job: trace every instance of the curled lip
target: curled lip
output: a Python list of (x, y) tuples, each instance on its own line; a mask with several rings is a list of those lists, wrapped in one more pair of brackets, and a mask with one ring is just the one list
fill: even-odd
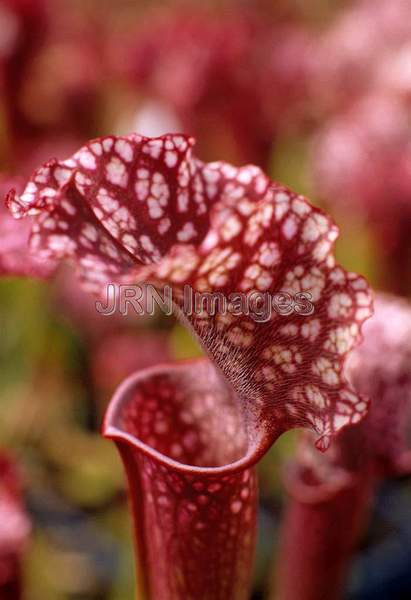
[[(239, 463), (226, 468), (238, 469), (253, 463), (283, 431), (296, 427), (307, 427), (319, 435), (315, 446), (324, 451), (334, 434), (350, 424), (358, 423), (367, 413), (368, 404), (345, 380), (343, 369), (346, 354), (359, 342), (361, 323), (371, 315), (371, 298), (366, 281), (336, 264), (333, 253), (338, 231), (331, 218), (304, 198), (270, 179), (261, 169), (253, 165), (237, 167), (221, 161), (205, 163), (193, 155), (194, 139), (180, 134), (168, 134), (154, 139), (133, 134), (126, 136), (108, 136), (90, 141), (66, 161), (50, 161), (36, 171), (20, 196), (11, 192), (8, 197), (9, 207), (16, 217), (36, 215), (31, 240), (32, 249), (42, 257), (72, 260), (76, 264), (80, 278), (90, 291), (100, 295), (108, 281), (123, 284), (152, 281), (159, 287), (170, 285), (175, 292), (175, 309), (197, 336), (214, 364), (224, 375), (244, 410), (246, 427), (252, 422), (255, 430)], [(198, 291), (253, 294), (258, 290), (273, 293), (284, 291), (309, 292), (315, 312), (302, 318), (300, 314), (283, 315), (281, 325), (273, 318), (258, 324), (249, 316), (213, 314), (207, 310), (184, 319), (181, 294), (186, 283)], [(106, 435), (125, 437), (118, 423), (108, 421)]]
[(142, 441), (137, 437), (129, 433), (123, 428), (116, 425), (117, 418), (125, 404), (129, 401), (130, 395), (141, 380), (142, 381), (148, 377), (163, 374), (170, 372), (170, 368), (174, 371), (183, 370), (190, 364), (194, 369), (196, 364), (205, 360), (201, 358), (183, 361), (177, 364), (161, 364), (133, 374), (126, 379), (118, 388), (114, 394), (105, 415), (101, 430), (103, 436), (116, 442), (126, 442), (132, 447), (179, 472), (189, 474), (203, 474), (216, 475), (233, 474), (255, 465), (268, 448), (269, 444), (263, 450), (259, 444), (252, 445), (248, 440), (246, 451), (242, 457), (237, 460), (222, 466), (207, 466), (201, 467), (182, 463), (171, 458)]
[[(255, 544), (257, 501), (257, 480), (254, 465), (261, 454), (260, 446), (254, 442), (245, 427), (240, 402), (220, 378), (212, 363), (206, 357), (175, 364), (164, 364), (133, 374), (118, 389), (111, 402), (102, 426), (102, 435), (116, 443), (126, 471), (135, 531), (135, 548), (139, 558), (137, 576), (153, 599), (214, 598), (247, 598)], [(174, 448), (180, 449), (172, 459)], [(178, 460), (183, 455), (185, 462)]]

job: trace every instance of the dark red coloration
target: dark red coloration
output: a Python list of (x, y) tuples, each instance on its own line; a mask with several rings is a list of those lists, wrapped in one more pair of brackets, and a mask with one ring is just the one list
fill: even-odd
[(252, 468), (253, 436), (248, 432), (238, 403), (208, 360), (201, 360), (149, 369), (131, 377), (117, 391), (108, 410), (103, 428), (103, 434), (117, 443), (128, 476), (136, 536), (136, 549), (141, 559), (141, 576), (149, 600), (219, 600), (247, 600), (249, 592), (249, 583), (254, 549), (257, 493), (255, 472)]
[(344, 214), (349, 210), (371, 224), (370, 231), (374, 234), (379, 263), (383, 264), (381, 285), (388, 291), (408, 296), (411, 290), (411, 235), (411, 131), (409, 117), (409, 104), (411, 97), (411, 5), (408, 1), (372, 0), (360, 0), (344, 10), (324, 33), (316, 49), (311, 78), (314, 104), (323, 116), (328, 114), (325, 127), (320, 127), (312, 153), (315, 184), (319, 193)]
[[(342, 584), (346, 575), (347, 564), (357, 540), (357, 532), (352, 521), (362, 516), (362, 489), (352, 488), (343, 490), (330, 501), (326, 500), (313, 505), (303, 501), (291, 501), (282, 524), (282, 538), (279, 550), (280, 568), (276, 574), (277, 584), (270, 598), (277, 600), (340, 600)], [(349, 516), (347, 512), (347, 506), (350, 506)], [(356, 499), (359, 491), (361, 496)]]
[(371, 400), (370, 411), (368, 416), (361, 425), (366, 439), (366, 444), (376, 477), (392, 476), (411, 473), (411, 452), (409, 434), (411, 414), (411, 304), (404, 299), (379, 293), (375, 302), (375, 314), (364, 327), (364, 340), (352, 354), (347, 364), (347, 376), (358, 391), (367, 395)]
[(66, 3), (57, 3), (50, 0), (3, 0), (0, 4), (0, 85), (2, 117), (2, 143), (0, 147), (2, 161), (8, 172), (26, 175), (33, 169), (33, 161), (37, 158), (37, 164), (50, 156), (50, 146), (55, 157), (63, 146), (70, 154), (79, 143), (79, 139), (89, 138), (95, 134), (100, 104), (100, 93), (103, 83), (102, 49), (104, 36), (102, 25), (95, 22), (81, 22), (75, 8)]
[(319, 454), (312, 445), (312, 438), (309, 434), (303, 438), (295, 464), (289, 466), (285, 472), (285, 484), (290, 497), (283, 521), (278, 555), (279, 559), (278, 568), (275, 572), (271, 597), (280, 600), (339, 600), (351, 556), (367, 523), (370, 503), (374, 489), (374, 483), (360, 425), (341, 432), (327, 453)]
[(250, 430), (262, 452), (270, 446), (279, 432), (298, 426), (309, 427), (319, 434), (318, 446), (325, 448), (334, 432), (351, 423), (359, 422), (366, 412), (366, 402), (357, 396), (341, 374), (345, 355), (357, 342), (362, 321), (370, 315), (370, 297), (366, 282), (356, 275), (347, 273), (336, 264), (331, 252), (338, 230), (325, 214), (310, 205), (306, 199), (271, 181), (255, 165), (238, 168), (222, 162), (204, 163), (192, 156), (193, 139), (180, 135), (170, 135), (149, 139), (134, 134), (126, 137), (108, 137), (93, 141), (66, 161), (51, 161), (35, 173), (21, 196), (11, 192), (7, 200), (15, 216), (37, 215), (32, 237), (32, 247), (41, 257), (70, 258), (75, 262), (88, 289), (100, 293), (110, 281), (124, 282), (153, 281), (160, 287), (168, 284), (173, 287), (175, 305), (182, 313), (182, 287), (187, 284), (199, 292), (221, 292), (227, 299), (230, 293), (240, 292), (247, 296), (256, 292), (310, 293), (314, 309), (310, 316), (293, 309), (286, 314), (271, 313), (263, 323), (250, 316), (228, 313), (183, 315), (230, 383), (244, 408)]
[(1, 37), (0, 66), (1, 87), (8, 127), (12, 136), (26, 135), (31, 132), (32, 126), (27, 119), (21, 106), (22, 98), (22, 90), (29, 70), (44, 41), (48, 28), (47, 4), (46, 0), (3, 0), (0, 10)]
[[(154, 281), (158, 286), (172, 285), (176, 307), (184, 321), (188, 321), (225, 379), (220, 377), (208, 361), (143, 374), (116, 395), (106, 421), (105, 434), (117, 440), (129, 475), (140, 555), (151, 598), (246, 598), (254, 532), (254, 507), (245, 505), (255, 499), (255, 481), (248, 471), (284, 430), (298, 426), (310, 427), (320, 435), (317, 445), (324, 449), (337, 429), (359, 421), (366, 412), (366, 402), (357, 396), (341, 376), (345, 355), (358, 341), (360, 324), (370, 313), (370, 299), (366, 281), (336, 265), (331, 252), (338, 231), (328, 217), (302, 197), (271, 181), (255, 165), (238, 168), (222, 162), (206, 164), (192, 156), (193, 139), (177, 134), (154, 139), (133, 135), (92, 141), (67, 161), (52, 161), (36, 171), (21, 197), (11, 192), (7, 201), (15, 216), (35, 215), (31, 246), (42, 258), (69, 258), (75, 263), (88, 290), (101, 294), (108, 282)], [(183, 285), (201, 292), (219, 292), (229, 299), (229, 293), (310, 293), (315, 313), (306, 315), (294, 309), (269, 314), (259, 321), (251, 315), (201, 311), (188, 316), (183, 305)]]
[[(0, 276), (26, 276), (44, 278), (48, 277), (53, 273), (55, 266), (52, 260), (40, 258), (30, 254), (29, 243), (29, 239), (31, 231), (32, 223), (30, 218), (26, 223), (20, 225), (13, 219), (3, 203), (0, 207)], [(4, 194), (9, 189), (11, 185), (17, 185), (17, 181), (9, 179), (0, 180), (0, 194)]]
[(21, 586), (21, 558), (26, 546), (30, 529), (29, 521), (22, 504), (20, 484), (20, 480), (15, 464), (4, 454), (0, 454), (0, 596), (2, 600), (20, 600), (22, 591)]
[(91, 365), (93, 378), (96, 388), (111, 395), (119, 384), (132, 373), (149, 367), (167, 362), (171, 359), (171, 355), (166, 334), (154, 331), (145, 332), (140, 329), (135, 331), (118, 331), (107, 334), (101, 339), (95, 341), (91, 359)]
[(280, 558), (277, 585), (272, 597), (279, 600), (337, 600), (341, 598), (341, 591), (347, 572), (347, 566), (366, 523), (372, 488), (365, 473), (358, 473), (348, 484), (333, 493), (331, 498), (324, 495), (321, 486), (313, 489), (309, 484), (307, 489), (297, 478), (294, 484), (299, 491), (288, 485), (288, 491), (293, 497), (287, 510), (282, 525), (282, 538), (278, 554)]
[(370, 222), (379, 248), (382, 248), (380, 261), (385, 263), (385, 277), (387, 288), (395, 292), (407, 294), (411, 288), (411, 277), (409, 265), (411, 260), (411, 129), (409, 123), (409, 110), (399, 100), (384, 96), (371, 96), (363, 99), (347, 111), (329, 122), (325, 129), (318, 136), (313, 154), (316, 185), (325, 198), (329, 198), (336, 207), (356, 213)]
[(351, 355), (347, 365), (349, 378), (358, 390), (371, 397), (370, 413), (359, 425), (340, 434), (328, 453), (322, 455), (314, 450), (310, 439), (303, 437), (296, 462), (286, 475), (286, 482), (291, 498), (286, 514), (280, 553), (281, 560), (276, 595), (282, 600), (310, 600), (316, 598), (332, 599), (340, 597), (341, 587), (351, 553), (357, 544), (367, 518), (376, 483), (383, 477), (410, 472), (411, 467), (408, 434), (411, 412), (411, 306), (405, 301), (381, 294), (375, 301), (375, 315), (364, 326), (364, 341)]
[(126, 44), (124, 55), (118, 58), (123, 71), (125, 66), (139, 96), (143, 94), (147, 100), (142, 109), (154, 102), (156, 106), (161, 106), (179, 122), (182, 130), (193, 133), (201, 142), (201, 154), (212, 157), (217, 146), (234, 163), (252, 162), (268, 169), (273, 143), (278, 133), (290, 122), (294, 123), (306, 99), (307, 67), (312, 41), (309, 34), (292, 21), (283, 20), (272, 23), (254, 8), (232, 6), (227, 15), (224, 10), (216, 12), (200, 6), (190, 10), (162, 12), (154, 11), (146, 16), (138, 30), (134, 31), (130, 44)]

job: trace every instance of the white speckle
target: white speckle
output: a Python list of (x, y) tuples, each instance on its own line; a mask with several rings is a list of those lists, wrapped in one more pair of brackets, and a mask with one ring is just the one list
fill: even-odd
[(102, 154), (102, 147), (100, 143), (98, 142), (94, 142), (90, 144), (90, 148), (97, 156), (101, 156)]
[(73, 172), (69, 169), (58, 167), (54, 170), (54, 176), (57, 182), (61, 185), (65, 184), (69, 179), (72, 173)]
[(143, 148), (144, 152), (149, 154), (152, 158), (157, 159), (158, 159), (160, 155), (163, 148), (163, 144), (162, 140), (150, 140)]
[(271, 267), (279, 263), (280, 259), (280, 253), (277, 244), (273, 243), (266, 243), (261, 246), (259, 257), (259, 263), (263, 266), (267, 267)]
[(298, 198), (292, 202), (292, 208), (295, 213), (300, 216), (306, 215), (311, 210), (308, 204), (305, 200)]
[(311, 342), (315, 341), (319, 333), (321, 328), (320, 321), (317, 319), (313, 319), (308, 322), (304, 323), (301, 328), (301, 334)]
[(256, 282), (257, 288), (261, 291), (267, 290), (271, 285), (273, 280), (273, 279), (269, 274), (265, 272), (257, 278)]
[(220, 177), (220, 173), (218, 170), (210, 168), (209, 164), (208, 167), (204, 168), (203, 172), (203, 176), (206, 181), (207, 182), (211, 183), (215, 183), (219, 181)]
[(309, 242), (316, 241), (320, 235), (319, 229), (313, 217), (307, 219), (304, 225), (302, 233), (302, 238), (305, 242)]
[(232, 513), (237, 514), (241, 511), (242, 507), (242, 502), (239, 500), (237, 500), (233, 502), (232, 501), (231, 508)]
[(76, 243), (72, 240), (71, 240), (69, 236), (65, 235), (50, 235), (48, 239), (48, 244), (49, 248), (59, 253), (64, 251), (71, 252), (76, 249)]
[(289, 208), (288, 204), (285, 202), (284, 202), (277, 204), (275, 207), (275, 214), (277, 221), (280, 221), (284, 216), (287, 212)]
[(280, 203), (288, 203), (289, 199), (289, 195), (284, 192), (279, 192), (275, 194), (275, 200)]
[(337, 318), (347, 317), (349, 314), (353, 303), (351, 298), (348, 294), (344, 293), (334, 294), (331, 298), (328, 307), (328, 313), (330, 317), (334, 319)]
[(119, 233), (119, 228), (117, 224), (113, 221), (113, 219), (105, 217), (103, 222), (105, 230), (106, 229), (114, 237), (118, 237)]
[(121, 187), (126, 187), (128, 182), (128, 177), (124, 163), (116, 157), (112, 157), (110, 161), (106, 166), (106, 175), (108, 180), (112, 183)]
[(143, 180), (138, 180), (135, 184), (135, 191), (139, 200), (142, 201), (146, 200), (149, 190), (149, 181), (146, 179), (141, 179)]
[(346, 425), (350, 422), (350, 416), (348, 415), (342, 415), (336, 414), (334, 417), (334, 428), (337, 430)]
[(238, 169), (232, 165), (231, 165), (227, 163), (223, 163), (220, 167), (222, 171), (226, 177), (232, 179), (236, 178), (236, 177), (238, 173)]
[(186, 191), (184, 191), (178, 193), (177, 201), (178, 205), (178, 211), (181, 212), (186, 212), (188, 208), (188, 204), (189, 200), (188, 195)]
[(115, 144), (115, 148), (116, 152), (120, 155), (121, 158), (127, 162), (131, 162), (133, 158), (133, 149), (132, 147), (126, 140), (122, 139), (118, 139)]
[(148, 204), (149, 214), (152, 219), (157, 219), (163, 216), (164, 212), (159, 203), (156, 199), (152, 198), (148, 198)]
[(363, 290), (367, 288), (367, 286), (366, 281), (362, 278), (358, 278), (351, 282), (351, 284), (352, 288), (358, 290), (363, 289)]
[[(31, 203), (34, 199), (34, 194), (29, 193), (25, 192), (20, 197), (20, 201), (27, 203)], [(14, 212), (18, 213), (18, 207), (14, 206), (12, 206), (13, 213)]]
[(26, 187), (25, 189), (25, 193), (34, 194), (36, 193), (38, 188), (37, 187), (34, 183), (35, 182), (29, 182)]
[(134, 227), (136, 226), (134, 218), (132, 216), (129, 211), (125, 206), (121, 206), (113, 215), (113, 217), (116, 221), (121, 222), (124, 226), (125, 227), (129, 229)]
[(184, 226), (177, 234), (177, 239), (181, 242), (186, 242), (196, 236), (197, 232), (192, 223), (188, 221)]
[(110, 257), (114, 259), (118, 259), (119, 255), (119, 253), (116, 247), (111, 243), (107, 241), (106, 241), (100, 245), (100, 250), (104, 253)]
[(170, 195), (169, 188), (163, 176), (159, 173), (155, 173), (153, 176), (153, 182), (151, 186), (151, 195), (158, 199), (162, 206), (166, 206)]
[(208, 488), (207, 488), (210, 493), (214, 493), (220, 491), (221, 487), (222, 487), (220, 483), (211, 483), (213, 484), (209, 484)]
[(50, 217), (43, 222), (43, 227), (47, 228), (52, 230), (56, 228), (56, 224), (54, 219)]
[(89, 240), (93, 242), (97, 241), (98, 236), (97, 229), (92, 225), (88, 223), (82, 227), (82, 234)]
[(41, 192), (42, 196), (51, 198), (55, 196), (56, 194), (56, 190), (52, 188), (48, 187), (45, 187)]
[(113, 212), (119, 208), (119, 202), (110, 196), (105, 188), (101, 188), (97, 195), (97, 200), (104, 209), (109, 213)]
[(325, 259), (331, 247), (331, 242), (326, 240), (320, 240), (315, 246), (312, 253), (314, 259), (319, 262)]
[(284, 223), (282, 227), (282, 231), (284, 235), (287, 239), (292, 239), (294, 236), (297, 230), (297, 226), (294, 218), (290, 217), (284, 222)]
[(178, 158), (177, 152), (169, 150), (165, 152), (165, 159), (166, 165), (170, 168), (174, 167), (176, 165)]
[(208, 197), (213, 199), (217, 192), (217, 186), (214, 184), (207, 184), (206, 187), (206, 192)]
[(113, 145), (113, 139), (111, 138), (107, 138), (103, 140), (102, 144), (105, 151), (108, 152), (110, 151)]
[(246, 167), (242, 167), (244, 168), (241, 168), (238, 174), (237, 179), (240, 183), (247, 184), (251, 182), (253, 175), (252, 171)]
[(222, 236), (225, 241), (228, 241), (239, 234), (242, 230), (242, 226), (241, 222), (236, 215), (232, 215), (223, 225), (222, 230)]
[(164, 235), (169, 229), (171, 225), (171, 222), (169, 218), (165, 218), (161, 220), (158, 226), (158, 231), (160, 235)]
[(63, 161), (60, 163), (70, 168), (73, 168), (77, 166), (77, 165), (76, 161), (72, 158), (71, 158)]
[(121, 237), (122, 241), (126, 247), (127, 249), (132, 251), (137, 249), (138, 245), (136, 239), (131, 235), (127, 233), (126, 233)]
[(172, 136), (172, 140), (174, 144), (175, 147), (180, 149), (184, 151), (187, 145), (185, 139), (181, 136)]
[(256, 178), (255, 185), (255, 189), (258, 194), (261, 194), (266, 190), (267, 186), (267, 180), (265, 176), (261, 175)]
[(344, 271), (341, 268), (337, 267), (330, 274), (330, 280), (335, 283), (340, 285), (344, 284), (346, 279)]
[(92, 182), (83, 172), (79, 171), (77, 171), (75, 175), (76, 184), (77, 183), (78, 183), (82, 185), (87, 184), (85, 185), (90, 185)]
[(316, 406), (321, 409), (325, 408), (327, 404), (326, 397), (322, 393), (318, 387), (310, 384), (305, 386), (305, 391), (308, 401)]
[(83, 150), (84, 151), (80, 151), (79, 157), (79, 161), (83, 167), (84, 166), (87, 169), (92, 169), (92, 170), (96, 169), (96, 160), (94, 156), (91, 152)]
[(141, 235), (140, 238), (140, 242), (144, 250), (146, 250), (148, 252), (152, 252), (156, 249), (155, 248), (149, 236), (145, 235)]

